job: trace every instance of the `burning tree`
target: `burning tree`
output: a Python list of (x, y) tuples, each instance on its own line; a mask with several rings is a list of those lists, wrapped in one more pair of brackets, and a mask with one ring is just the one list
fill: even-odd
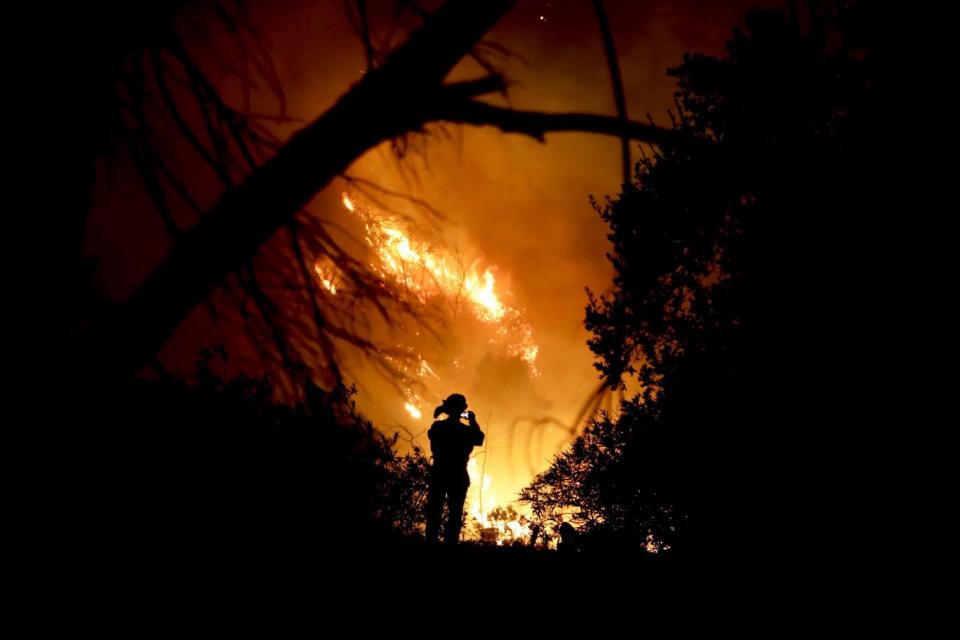
[[(251, 338), (282, 392), (293, 398), (307, 378), (331, 386), (340, 378), (338, 350), (347, 345), (365, 350), (392, 370), (388, 356), (403, 357), (371, 342), (361, 319), (368, 314), (399, 317), (410, 309), (377, 283), (365, 265), (355, 262), (332, 236), (328, 227), (303, 211), (315, 194), (340, 177), (356, 158), (385, 140), (402, 142), (432, 124), (444, 123), (494, 127), (542, 140), (553, 131), (585, 131), (658, 143), (676, 136), (672, 131), (614, 116), (524, 111), (483, 103), (476, 98), (506, 92), (507, 82), (490, 57), (503, 54), (503, 49), (481, 39), (513, 3), (507, 0), (480, 3), (452, 0), (430, 13), (409, 2), (398, 2), (400, 15), (420, 21), (405, 42), (390, 50), (379, 50), (372, 37), (366, 3), (351, 4), (358, 32), (367, 51), (367, 73), (328, 110), (286, 140), (278, 138), (272, 123), (291, 121), (283, 110), (283, 94), (267, 50), (240, 3), (213, 3), (211, 14), (235, 39), (243, 70), (238, 106), (227, 101), (211, 80), (205, 68), (219, 57), (219, 51), (199, 51), (184, 37), (175, 11), (157, 8), (149, 29), (127, 33), (123, 18), (140, 25), (135, 16), (117, 12), (102, 24), (119, 22), (116, 48), (109, 51), (112, 75), (96, 86), (108, 92), (104, 102), (115, 102), (119, 115), (116, 124), (170, 237), (171, 249), (148, 277), (123, 303), (104, 306), (92, 321), (77, 323), (72, 351), (80, 369), (95, 361), (106, 378), (127, 376), (156, 361), (158, 351), (195, 306), (206, 304), (216, 322), (231, 316), (253, 332)], [(160, 137), (175, 137), (221, 185), (211, 207), (191, 189), (192, 178), (178, 170), (179, 164), (161, 152)], [(352, 282), (367, 304), (363, 312), (345, 316), (326, 304), (333, 282), (322, 275), (326, 263)], [(255, 112), (249, 105), (252, 86), (266, 87), (275, 93), (281, 109), (275, 117)], [(466, 56), (476, 61), (485, 74), (465, 81), (445, 82), (453, 67)], [(478, 273), (472, 286), (478, 295), (491, 291), (493, 273)], [(320, 260), (319, 283), (313, 278)]]
[[(416, 225), (343, 194), (342, 199), (345, 209), (359, 217), (369, 259), (368, 265), (379, 286), (393, 290), (396, 297), (417, 317), (417, 322), (388, 327), (391, 334), (382, 341), (401, 342), (394, 350), (405, 356), (389, 358), (397, 374), (406, 411), (416, 420), (430, 411), (424, 396), (432, 398), (441, 395), (443, 388), (464, 388), (464, 372), (473, 373), (479, 360), (489, 355), (522, 361), (531, 377), (537, 376), (536, 360), (538, 349), (530, 324), (525, 320), (523, 311), (507, 303), (507, 292), (498, 285), (491, 266), (482, 267), (479, 258), (466, 265), (460, 252), (439, 249), (416, 233)], [(359, 293), (344, 274), (322, 259), (315, 263), (315, 271), (321, 285), (330, 297), (340, 297), (330, 304), (354, 304)], [(434, 381), (442, 381), (442, 387), (435, 388)]]

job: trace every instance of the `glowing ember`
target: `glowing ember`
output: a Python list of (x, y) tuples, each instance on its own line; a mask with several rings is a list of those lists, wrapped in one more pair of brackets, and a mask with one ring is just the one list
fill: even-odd
[(405, 410), (415, 419), (419, 419), (423, 416), (421, 412), (416, 406), (409, 402), (404, 405)]
[[(643, 546), (647, 552), (652, 553), (657, 553), (661, 550), (652, 534), (648, 534), (646, 541)], [(669, 549), (669, 545), (665, 545), (664, 548)]]
[(427, 362), (427, 361), (421, 358), (420, 357), (419, 362), (418, 370), (420, 377), (425, 378), (429, 376), (435, 379), (440, 379), (438, 375), (434, 371)]
[(323, 288), (333, 295), (337, 294), (336, 274), (333, 268), (323, 266), (318, 262), (314, 267), (320, 283)]

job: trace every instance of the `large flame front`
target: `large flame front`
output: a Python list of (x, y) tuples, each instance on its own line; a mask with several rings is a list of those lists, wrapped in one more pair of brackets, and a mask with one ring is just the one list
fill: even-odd
[[(539, 376), (536, 364), (539, 348), (534, 340), (533, 329), (520, 310), (507, 304), (508, 294), (498, 285), (496, 267), (473, 262), (467, 266), (452, 252), (439, 250), (415, 234), (411, 225), (404, 220), (380, 213), (342, 193), (342, 203), (346, 210), (358, 216), (363, 225), (365, 242), (372, 255), (369, 266), (382, 282), (411, 297), (414, 301), (424, 305), (440, 300), (455, 315), (466, 313), (476, 321), (491, 328), (486, 334), (490, 343), (500, 353), (524, 361), (529, 376)], [(479, 529), (481, 539), (499, 544), (529, 538), (531, 530), (513, 508), (499, 508), (489, 475), (482, 473), (474, 458), (467, 469), (472, 481), (469, 499), (469, 512)], [(335, 265), (321, 257), (314, 266), (319, 285), (331, 296), (348, 287), (349, 279), (343, 277)], [(411, 346), (409, 350), (412, 365), (387, 357), (398, 368), (423, 382), (440, 379), (427, 360)], [(404, 412), (414, 420), (422, 419), (426, 403), (412, 386), (406, 385), (401, 389)], [(460, 366), (454, 358), (453, 367)]]
[[(451, 256), (440, 253), (427, 243), (412, 236), (399, 221), (386, 216), (376, 215), (367, 209), (359, 206), (347, 193), (342, 193), (342, 203), (346, 209), (360, 216), (364, 224), (365, 240), (378, 259), (369, 266), (384, 280), (398, 285), (424, 303), (439, 296), (456, 301), (464, 299), (473, 315), (482, 322), (497, 325), (496, 336), (504, 345), (509, 356), (522, 358), (533, 376), (539, 375), (536, 364), (539, 347), (534, 341), (532, 327), (524, 320), (522, 312), (504, 303), (492, 268), (487, 267), (480, 272), (475, 263), (466, 268)], [(337, 294), (336, 272), (318, 262), (315, 267), (321, 285), (332, 294)]]
[(455, 299), (462, 295), (470, 302), (474, 313), (478, 319), (488, 322), (501, 322), (509, 312), (520, 313), (502, 304), (497, 291), (495, 277), (490, 268), (478, 273), (474, 265), (465, 270), (454, 261), (436, 252), (428, 243), (412, 238), (399, 222), (387, 218), (375, 216), (364, 210), (359, 209), (346, 193), (342, 195), (343, 203), (348, 210), (359, 213), (364, 221), (366, 240), (377, 256), (379, 265), (372, 265), (381, 277), (400, 285), (423, 302), (440, 295)]

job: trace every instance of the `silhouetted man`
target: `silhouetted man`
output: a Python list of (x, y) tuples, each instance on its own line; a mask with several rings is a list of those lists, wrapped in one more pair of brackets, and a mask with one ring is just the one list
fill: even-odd
[[(428, 432), (433, 460), (427, 507), (426, 537), (431, 543), (437, 539), (445, 498), (448, 506), (448, 518), (445, 531), (445, 543), (457, 544), (462, 524), (463, 507), (470, 482), (467, 470), (467, 465), (472, 448), (483, 444), (484, 437), (473, 412), (467, 412), (467, 401), (462, 394), (451, 394), (434, 412), (434, 419), (445, 413), (445, 418), (434, 422)], [(461, 423), (461, 418), (467, 418), (468, 424)]]
[(575, 552), (579, 550), (579, 538), (578, 533), (574, 527), (568, 522), (564, 522), (558, 527), (558, 532), (561, 539), (558, 545), (558, 551), (565, 552)]

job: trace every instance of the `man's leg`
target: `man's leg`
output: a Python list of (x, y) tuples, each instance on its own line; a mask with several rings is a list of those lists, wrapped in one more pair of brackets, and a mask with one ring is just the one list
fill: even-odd
[(445, 494), (445, 488), (438, 478), (431, 478), (428, 495), (426, 511), (426, 540), (429, 542), (435, 542), (438, 538)]
[(457, 544), (460, 534), (462, 526), (464, 504), (469, 483), (455, 482), (449, 487), (448, 512), (448, 518), (445, 536), (445, 542), (448, 544)]

